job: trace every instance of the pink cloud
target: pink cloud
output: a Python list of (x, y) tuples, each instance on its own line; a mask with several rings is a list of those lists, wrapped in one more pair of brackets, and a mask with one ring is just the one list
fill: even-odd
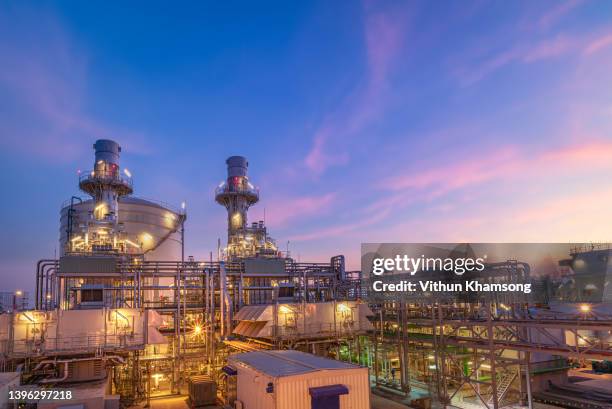
[(594, 32), (583, 34), (567, 34), (561, 33), (545, 38), (538, 39), (530, 38), (520, 41), (499, 51), (492, 52), (487, 56), (481, 57), (470, 63), (460, 63), (457, 68), (453, 68), (453, 75), (465, 86), (473, 85), (498, 70), (513, 63), (529, 64), (572, 55), (587, 57), (612, 45), (612, 33), (607, 30), (602, 32)]
[(534, 63), (540, 61), (559, 57), (567, 54), (572, 51), (579, 49), (580, 42), (579, 39), (561, 35), (537, 41), (531, 40), (492, 55), (488, 58), (484, 58), (482, 62), (455, 70), (455, 74), (465, 86), (471, 85), (483, 79), (492, 73), (512, 63)]
[(367, 59), (370, 72), (370, 84), (371, 92), (375, 94), (380, 92), (386, 85), (387, 77), (393, 61), (401, 47), (405, 30), (404, 13), (395, 14), (392, 12), (379, 12), (366, 15), (365, 34)]
[[(87, 54), (67, 35), (58, 19), (49, 14), (16, 9), (12, 11), (5, 10), (0, 12), (0, 52), (4, 61), (0, 66), (0, 83), (11, 98), (12, 106), (18, 107), (18, 117), (6, 117), (0, 125), (0, 131), (3, 135), (1, 142), (5, 147), (52, 160), (72, 160), (91, 146), (91, 141), (97, 138), (119, 138), (130, 151), (147, 152), (144, 136), (136, 132), (129, 131), (101, 122), (84, 111), (87, 103), (88, 61)], [(36, 19), (36, 24), (27, 25), (27, 30), (15, 22)], [(30, 141), (25, 145), (24, 140)]]
[(438, 195), (472, 184), (480, 183), (491, 179), (513, 169), (519, 157), (517, 150), (512, 147), (505, 147), (493, 152), (482, 152), (468, 159), (454, 163), (421, 171), (411, 172), (383, 180), (382, 188), (393, 191), (399, 191), (409, 189), (421, 190), (430, 189)]
[(402, 46), (406, 30), (407, 14), (405, 10), (394, 10), (372, 11), (367, 7), (364, 23), (364, 34), (368, 75), (365, 87), (356, 90), (344, 100), (344, 106), (337, 113), (327, 117), (314, 135), (312, 147), (305, 157), (304, 164), (314, 175), (320, 175), (330, 167), (348, 163), (349, 155), (345, 148), (346, 144), (339, 143), (358, 132), (378, 117), (383, 109), (385, 93), (388, 87), (389, 75), (393, 64)]
[(546, 13), (541, 16), (538, 22), (539, 28), (544, 29), (548, 28), (564, 17), (579, 6), (583, 4), (585, 0), (567, 0), (569, 1), (558, 2), (555, 6), (548, 9)]
[(522, 61), (526, 63), (534, 62), (545, 59), (557, 57), (562, 55), (576, 47), (575, 40), (569, 37), (560, 35), (551, 39), (547, 39), (540, 42), (517, 53), (517, 57)]
[(276, 228), (285, 226), (298, 219), (304, 219), (310, 216), (320, 216), (328, 212), (338, 196), (334, 193), (329, 193), (318, 196), (287, 197), (286, 195), (276, 198), (269, 199), (270, 206), (266, 208), (266, 216), (268, 224)]
[(584, 50), (584, 54), (588, 55), (592, 54), (612, 45), (612, 34), (605, 34), (601, 36), (596, 38), (595, 38), (590, 42), (587, 45)]
[[(351, 221), (339, 223), (292, 236), (291, 241), (304, 241), (321, 239), (327, 237), (341, 237), (351, 234), (361, 235), (361, 240), (407, 240), (407, 232), (418, 232), (418, 240), (531, 240), (546, 229), (545, 221), (558, 220), (573, 214), (580, 214), (590, 221), (589, 214), (601, 214), (601, 203), (607, 203), (612, 191), (604, 194), (599, 190), (591, 194), (568, 196), (561, 194), (561, 198), (548, 201), (544, 199), (535, 203), (524, 203), (511, 200), (500, 206), (489, 208), (483, 206), (502, 192), (504, 186), (521, 186), (525, 192), (541, 190), (541, 185), (559, 184), (559, 178), (577, 176), (586, 178), (590, 175), (612, 170), (612, 142), (604, 140), (586, 140), (578, 143), (547, 150), (533, 151), (512, 146), (502, 147), (492, 151), (486, 151), (445, 165), (407, 172), (403, 175), (384, 180), (381, 187), (390, 194), (379, 194), (378, 198), (352, 216)], [(450, 202), (444, 198), (451, 192), (465, 191), (470, 192), (488, 192), (477, 200), (470, 196), (465, 201), (455, 197)], [(417, 215), (410, 215), (403, 209), (415, 203), (426, 203), (435, 199), (434, 205), (429, 205)], [(499, 236), (499, 224), (504, 219), (510, 219), (505, 236)], [(521, 230), (540, 216), (539, 229)], [(393, 216), (397, 221), (394, 226), (382, 228), (381, 224)], [(589, 238), (587, 232), (580, 230), (581, 239)], [(567, 228), (563, 230), (565, 237), (572, 237)], [(480, 187), (488, 183), (488, 188)]]
[(324, 238), (342, 236), (373, 225), (385, 219), (388, 215), (388, 211), (380, 211), (370, 215), (369, 217), (363, 218), (348, 222), (334, 225), (291, 236), (289, 241), (306, 241)]
[(495, 195), (488, 191), (470, 206), (466, 206), (448, 214), (442, 214), (428, 210), (423, 213), (403, 221), (392, 227), (384, 229), (385, 240), (404, 241), (411, 240), (424, 241), (475, 242), (573, 242), (607, 241), (611, 239), (607, 224), (600, 221), (607, 219), (609, 211), (603, 204), (612, 201), (612, 189), (587, 190), (586, 192), (561, 192), (553, 195), (540, 197), (536, 200), (495, 200)]
[(612, 163), (609, 159), (612, 155), (612, 142), (604, 141), (592, 141), (541, 152), (532, 153), (525, 149), (521, 150), (513, 146), (504, 147), (492, 152), (482, 152), (472, 157), (453, 163), (420, 171), (408, 172), (400, 176), (387, 179), (382, 182), (382, 188), (392, 191), (412, 190), (420, 194), (439, 196), (458, 189), (495, 180), (522, 177), (531, 177), (536, 175), (570, 173), (587, 169), (592, 170), (598, 168), (612, 168)]
[(329, 152), (327, 149), (326, 144), (330, 137), (331, 129), (323, 128), (319, 129), (313, 140), (313, 146), (305, 159), (305, 163), (308, 168), (316, 174), (321, 174), (328, 168), (335, 165), (343, 165), (347, 163), (349, 159), (347, 152)]

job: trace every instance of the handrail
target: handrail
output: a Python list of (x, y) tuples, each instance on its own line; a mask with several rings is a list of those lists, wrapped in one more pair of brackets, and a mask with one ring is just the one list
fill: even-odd
[(79, 184), (84, 181), (89, 180), (99, 180), (103, 182), (118, 182), (122, 184), (126, 185), (132, 188), (133, 184), (132, 178), (121, 174), (118, 170), (108, 171), (87, 171), (79, 174)]
[[(140, 196), (133, 196), (130, 198), (143, 200), (159, 206), (167, 210), (169, 210), (179, 215), (185, 214), (185, 210), (180, 208), (175, 205), (162, 201)], [(87, 196), (78, 196), (84, 203), (89, 202), (93, 203), (92, 198)], [(62, 210), (70, 205), (71, 199), (66, 199), (68, 200), (63, 201), (61, 205), (60, 210)], [(119, 198), (118, 201), (120, 203), (126, 203), (123, 198)]]
[(228, 193), (244, 193), (252, 195), (259, 197), (259, 189), (255, 187), (251, 188), (252, 187), (247, 187), (237, 186), (230, 184), (223, 184), (223, 185), (215, 188), (215, 195), (223, 194)]
[[(134, 347), (144, 347), (145, 343), (145, 339), (144, 334), (135, 334), (127, 333), (125, 334), (91, 334), (79, 336), (46, 338), (42, 340), (17, 340), (13, 341), (12, 353), (30, 353), (34, 350), (50, 353), (51, 352), (83, 350), (93, 350), (101, 348)], [(8, 345), (8, 340), (7, 344), (0, 348), (0, 352), (7, 349)]]

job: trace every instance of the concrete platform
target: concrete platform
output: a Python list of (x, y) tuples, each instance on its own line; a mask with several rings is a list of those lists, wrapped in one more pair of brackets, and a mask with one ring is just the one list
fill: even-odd
[(386, 398), (373, 394), (371, 396), (371, 409), (405, 409), (409, 407), (402, 404)]
[[(188, 404), (188, 400), (187, 396), (172, 396), (174, 397), (160, 398), (151, 398), (150, 403), (149, 409), (191, 409)], [(208, 406), (197, 408), (200, 409), (223, 409), (223, 406)], [(130, 409), (145, 409), (145, 403), (130, 407)]]
[[(179, 397), (160, 398), (151, 400), (149, 409), (191, 409), (187, 402), (187, 397), (183, 396), (177, 396)], [(371, 409), (407, 409), (408, 407), (404, 405), (382, 397), (374, 395), (371, 396)], [(222, 409), (222, 406), (209, 406), (199, 409)], [(144, 404), (132, 407), (129, 409), (144, 409)]]

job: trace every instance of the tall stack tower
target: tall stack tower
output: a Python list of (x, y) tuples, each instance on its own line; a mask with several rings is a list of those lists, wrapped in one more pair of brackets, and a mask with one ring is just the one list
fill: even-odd
[(79, 175), (79, 188), (93, 198), (93, 208), (90, 219), (85, 227), (84, 237), (71, 237), (69, 242), (72, 246), (76, 242), (85, 241), (79, 245), (86, 251), (110, 251), (118, 249), (118, 238), (120, 227), (118, 223), (118, 198), (129, 195), (133, 192), (131, 176), (126, 172), (122, 175), (120, 169), (120, 158), (121, 148), (117, 142), (111, 140), (99, 139), (93, 145), (95, 152), (95, 160), (93, 170)]
[(247, 214), (250, 207), (259, 201), (259, 192), (248, 179), (248, 162), (246, 158), (241, 156), (231, 156), (226, 160), (227, 168), (227, 179), (216, 188), (215, 195), (215, 200), (226, 208), (228, 220), (228, 234), (226, 254), (228, 259), (258, 256), (265, 256), (276, 255), (277, 251), (274, 241), (268, 237), (263, 221), (252, 223), (250, 227), (247, 222)]
[(91, 195), (94, 200), (96, 208), (95, 216), (97, 220), (104, 220), (116, 223), (118, 219), (118, 199), (122, 196), (130, 195), (133, 191), (131, 178), (120, 174), (120, 158), (121, 148), (117, 142), (110, 140), (101, 139), (96, 141), (93, 146), (95, 153), (94, 169), (89, 173), (81, 176), (79, 182), (79, 188), (83, 191)]

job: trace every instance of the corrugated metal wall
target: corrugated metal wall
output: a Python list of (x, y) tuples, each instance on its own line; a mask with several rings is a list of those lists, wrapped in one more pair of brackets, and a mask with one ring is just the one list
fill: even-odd
[(279, 378), (276, 387), (276, 409), (311, 409), (311, 398), (309, 394), (309, 388), (338, 384), (345, 385), (349, 391), (348, 395), (340, 395), (340, 409), (370, 409), (370, 388), (367, 368), (356, 368), (354, 369), (328, 370), (318, 371), (296, 376)]
[[(311, 398), (309, 394), (309, 388), (338, 384), (345, 385), (349, 391), (348, 395), (340, 395), (340, 409), (370, 409), (370, 388), (367, 368), (328, 370), (322, 370), (300, 375), (287, 376), (274, 379), (243, 365), (238, 365), (239, 371), (237, 389), (238, 400), (242, 401), (245, 409), (311, 409)], [(274, 383), (274, 393), (270, 394), (266, 393), (266, 387), (269, 381)]]
[(274, 382), (273, 378), (265, 375), (245, 365), (237, 363), (232, 363), (238, 368), (237, 387), (237, 399), (241, 401), (244, 409), (275, 409), (274, 395), (266, 393), (266, 387), (269, 382)]

